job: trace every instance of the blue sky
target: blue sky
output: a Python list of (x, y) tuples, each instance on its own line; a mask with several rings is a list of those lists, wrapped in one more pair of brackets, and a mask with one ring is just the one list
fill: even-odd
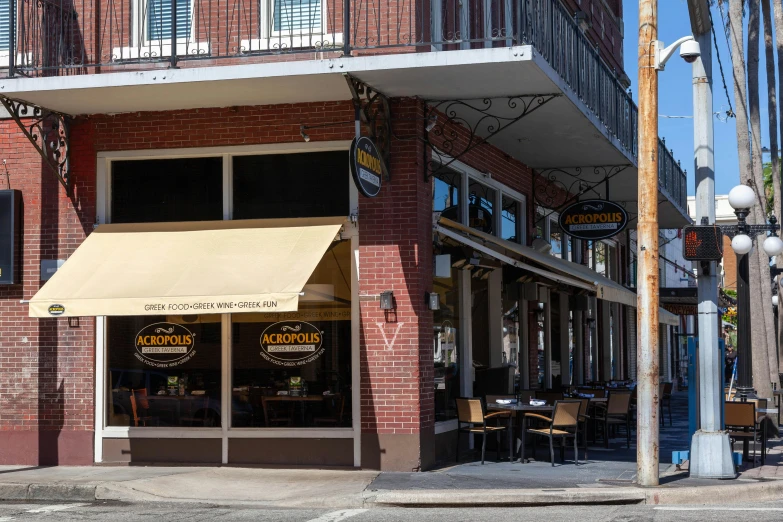
[[(666, 70), (659, 74), (659, 115), (680, 116), (689, 116), (693, 115), (692, 94), (692, 65), (685, 63), (677, 52), (666, 65)], [(721, 122), (716, 117), (714, 121), (715, 140), (716, 194), (725, 194), (739, 182), (735, 119)], [(667, 146), (673, 150), (675, 158), (680, 160), (688, 175), (688, 194), (693, 195), (695, 191), (693, 159), (693, 119), (674, 119), (659, 117), (659, 135), (666, 139)], [(730, 55), (719, 11), (716, 5), (712, 10), (718, 45), (717, 52), (713, 51), (713, 95), (714, 111), (726, 111), (729, 106), (720, 75), (718, 56), (722, 62), (731, 104), (734, 108)], [(667, 45), (691, 32), (686, 0), (658, 0), (659, 38)], [(625, 0), (623, 4), (625, 37), (624, 42), (624, 56), (626, 72), (631, 80), (634, 100), (638, 102), (637, 92), (638, 70), (637, 48), (638, 40), (638, 0)], [(769, 140), (766, 98), (761, 95), (762, 143), (768, 147)], [(760, 52), (760, 84), (764, 92), (766, 87), (763, 43)], [(728, 17), (727, 7), (723, 10)]]

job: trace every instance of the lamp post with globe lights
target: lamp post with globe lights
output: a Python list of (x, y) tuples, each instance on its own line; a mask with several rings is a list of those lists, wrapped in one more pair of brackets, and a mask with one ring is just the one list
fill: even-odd
[(771, 257), (777, 256), (783, 253), (783, 241), (776, 235), (780, 227), (775, 216), (770, 216), (768, 224), (753, 225), (747, 224), (746, 219), (751, 209), (756, 203), (756, 192), (748, 185), (738, 185), (730, 191), (728, 199), (737, 217), (737, 225), (722, 226), (721, 230), (732, 239), (731, 246), (738, 258), (737, 269), (737, 317), (738, 321), (737, 344), (737, 392), (742, 401), (755, 395), (753, 387), (751, 339), (750, 328), (750, 307), (749, 264), (748, 255), (752, 249), (754, 236), (770, 233), (763, 242), (764, 253)]

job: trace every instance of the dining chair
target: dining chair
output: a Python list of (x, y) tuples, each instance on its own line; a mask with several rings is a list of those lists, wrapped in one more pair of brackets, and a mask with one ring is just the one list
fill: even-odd
[(580, 403), (580, 407), (578, 420), (581, 427), (581, 431), (583, 443), (583, 447), (585, 454), (584, 459), (587, 460), (587, 433), (588, 423), (593, 419), (589, 415), (590, 399), (586, 398), (579, 398), (577, 399)]
[[(554, 466), (554, 439), (558, 438), (561, 442), (561, 461), (564, 461), (565, 442), (569, 436), (574, 438), (575, 463), (578, 467), (578, 427), (581, 402), (576, 400), (561, 400), (555, 402), (551, 418), (535, 413), (526, 413), (525, 418), (534, 418), (549, 423), (549, 427), (539, 428), (528, 428), (526, 432), (534, 435), (547, 437), (549, 441), (551, 465)], [(523, 441), (522, 454), (523, 463), (525, 458), (525, 445)], [(535, 437), (533, 443), (533, 456), (535, 459)]]
[(671, 382), (660, 382), (659, 385), (659, 398), (660, 412), (661, 426), (664, 426), (664, 420), (663, 409), (665, 405), (668, 410), (670, 425), (671, 428), (672, 424), (671, 401), (672, 388), (673, 386)]
[[(456, 461), (459, 462), (459, 452), (460, 434), (465, 433), (477, 435), (482, 435), (481, 463), (484, 464), (485, 459), (486, 443), (487, 435), (491, 433), (495, 433), (497, 438), (497, 458), (500, 459), (500, 433), (505, 430), (508, 430), (509, 426), (487, 426), (487, 419), (498, 418), (492, 414), (487, 415), (481, 400), (477, 398), (458, 398), (456, 401), (458, 420)], [(509, 442), (509, 459), (512, 459), (512, 446)]]
[[(325, 425), (329, 425), (340, 426), (344, 417), (345, 401), (345, 394), (340, 394), (339, 397), (324, 397), (327, 403), (327, 411), (331, 412), (331, 416), (314, 417), (313, 420), (314, 425), (318, 426)], [(331, 398), (335, 400), (327, 400)]]
[(150, 405), (146, 395), (148, 395), (147, 390), (142, 388), (143, 389), (132, 389), (130, 397), (131, 404), (134, 423), (135, 426), (140, 426), (157, 425), (158, 421), (157, 418), (149, 415)]
[(756, 406), (754, 402), (726, 402), (724, 406), (724, 415), (725, 425), (733, 448), (733, 443), (739, 440), (748, 441), (753, 440), (753, 451), (755, 456), (757, 447), (756, 443), (757, 433), (757, 423)]
[(631, 431), (630, 412), (630, 407), (631, 391), (609, 391), (607, 403), (596, 403), (595, 408), (595, 418), (598, 423), (602, 424), (605, 448), (609, 448), (609, 430), (611, 426), (615, 426), (624, 425), (626, 430), (627, 448), (630, 448)]
[[(282, 401), (277, 401), (269, 400), (265, 397), (262, 397), (262, 407), (264, 415), (265, 424), (267, 427), (283, 425), (286, 426), (293, 426), (293, 416), (292, 409)], [(280, 404), (275, 404), (276, 402)]]
[(605, 398), (606, 396), (606, 390), (602, 388), (590, 388), (588, 389), (580, 389), (580, 393), (592, 395), (596, 398)]

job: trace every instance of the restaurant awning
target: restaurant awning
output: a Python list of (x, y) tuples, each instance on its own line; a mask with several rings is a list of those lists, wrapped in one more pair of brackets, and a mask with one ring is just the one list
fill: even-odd
[[(435, 231), (457, 239), (462, 238), (484, 248), (484, 252), (491, 256), (504, 255), (485, 245), (491, 245), (513, 255), (516, 254), (547, 269), (534, 268), (533, 272), (550, 279), (594, 292), (598, 298), (632, 307), (637, 307), (637, 295), (620, 284), (596, 273), (588, 267), (559, 258), (546, 253), (539, 252), (529, 247), (499, 238), (471, 228), (446, 218), (440, 217), (435, 227)], [(659, 323), (679, 325), (677, 316), (659, 308)], [(530, 269), (530, 264), (519, 267)]]
[(253, 220), (101, 225), (92, 233), (30, 301), (29, 312), (30, 317), (129, 316), (179, 314), (207, 314), (261, 312), (288, 312), (297, 310), (300, 293), (323, 256), (339, 233), (344, 218), (318, 218), (309, 220)]

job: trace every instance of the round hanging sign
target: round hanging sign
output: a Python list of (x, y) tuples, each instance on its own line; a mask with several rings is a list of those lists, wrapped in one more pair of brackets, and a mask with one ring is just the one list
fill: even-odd
[(350, 153), (351, 160), (350, 163), (351, 172), (355, 183), (359, 191), (366, 197), (374, 197), (378, 195), (381, 189), (382, 181), (382, 164), (383, 160), (374, 142), (369, 137), (360, 137), (354, 139), (351, 146)]
[(559, 224), (562, 230), (573, 237), (586, 240), (596, 240), (609, 238), (621, 232), (628, 225), (628, 215), (624, 208), (614, 202), (603, 200), (584, 200), (571, 205), (560, 213)]

